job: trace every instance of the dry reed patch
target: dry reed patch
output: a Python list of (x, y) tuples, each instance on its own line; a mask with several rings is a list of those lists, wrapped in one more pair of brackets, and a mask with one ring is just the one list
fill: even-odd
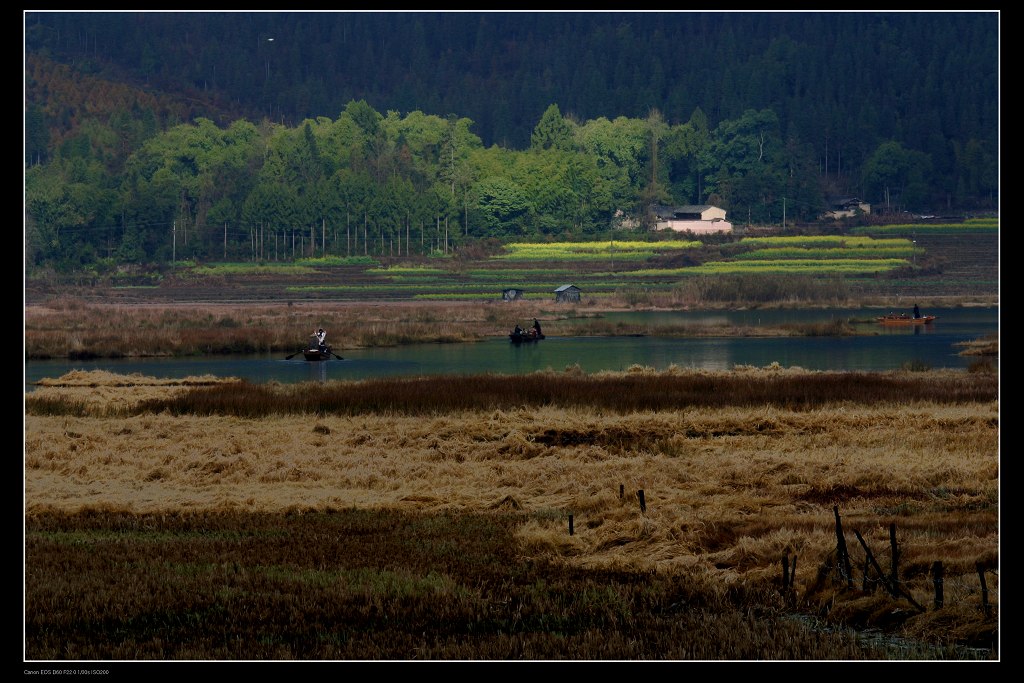
[(209, 375), (176, 379), (156, 378), (135, 373), (126, 375), (97, 370), (90, 371), (74, 370), (58, 378), (43, 378), (36, 383), (36, 388), (25, 398), (34, 402), (64, 402), (81, 406), (81, 411), (92, 414), (117, 414), (135, 407), (145, 401), (169, 398), (183, 394), (197, 387), (236, 383), (236, 378), (222, 378)]
[(954, 345), (962, 348), (958, 355), (967, 356), (998, 356), (999, 343), (999, 339), (998, 335), (991, 335), (986, 337), (978, 339), (961, 342)]
[[(827, 602), (831, 594), (814, 587), (815, 572), (835, 561), (833, 506), (838, 506), (849, 530), (858, 530), (885, 564), (889, 524), (897, 524), (905, 575), (918, 601), (927, 604), (931, 588), (927, 570), (937, 557), (950, 563), (947, 581), (970, 584), (975, 562), (998, 563), (998, 405), (994, 403), (948, 404), (911, 403), (876, 406), (835, 405), (815, 410), (793, 410), (774, 406), (683, 409), (612, 414), (584, 407), (465, 411), (428, 416), (392, 414), (266, 416), (258, 419), (141, 414), (132, 418), (26, 415), (26, 515), (99, 508), (138, 514), (236, 510), (261, 512), (350, 508), (410, 510), (420, 512), (519, 510), (529, 518), (515, 534), (524, 554), (591, 570), (625, 568), (635, 571), (701, 569), (730, 582), (777, 582), (783, 556), (799, 557), (798, 591)], [(568, 533), (569, 514), (574, 516), (574, 535)]]

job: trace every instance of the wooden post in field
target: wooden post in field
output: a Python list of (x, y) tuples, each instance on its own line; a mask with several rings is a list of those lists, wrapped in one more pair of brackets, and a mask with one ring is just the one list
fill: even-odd
[(881, 569), (859, 531), (855, 530), (855, 535), (865, 552), (865, 566), (864, 570), (865, 574), (864, 585), (866, 589), (867, 585), (867, 577), (869, 568), (873, 567), (878, 577), (878, 581), (882, 582), (885, 586), (888, 592), (894, 597), (898, 597), (900, 593), (896, 585), (888, 583)]
[(570, 536), (574, 535), (574, 516), (571, 514), (568, 515), (569, 534)]
[(620, 499), (624, 499), (624, 485), (620, 483), (619, 490), (619, 495)]
[(640, 508), (642, 513), (646, 512), (645, 494), (643, 489), (637, 490), (637, 495), (639, 500)]
[(795, 605), (796, 601), (796, 596), (795, 581), (797, 562), (797, 556), (794, 554), (790, 568), (790, 585), (788, 599), (791, 605)]
[(892, 523), (889, 530), (891, 553), (890, 582), (895, 586), (898, 582), (898, 566), (899, 552), (896, 537), (896, 527), (895, 523)]
[(795, 604), (795, 596), (796, 598), (795, 588), (796, 556), (793, 557), (792, 565), (790, 565), (788, 553), (783, 556), (782, 563), (783, 576), (782, 577), (782, 594), (788, 603), (791, 605)]
[(986, 616), (990, 616), (990, 607), (988, 601), (988, 592), (984, 569), (980, 563), (976, 563), (976, 570), (978, 574), (981, 588), (981, 602), (983, 610)]
[(841, 576), (846, 579), (848, 588), (853, 588), (853, 583), (852, 570), (850, 566), (850, 562), (837, 505), (833, 507), (834, 512), (837, 541), (837, 549), (840, 572)]
[(941, 561), (935, 561), (932, 567), (933, 582), (935, 593), (934, 603), (935, 609), (939, 609), (943, 607), (944, 603), (943, 586), (943, 566)]

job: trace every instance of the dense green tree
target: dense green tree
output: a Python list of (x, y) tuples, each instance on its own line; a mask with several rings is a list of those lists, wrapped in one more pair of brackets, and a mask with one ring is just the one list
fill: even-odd
[(747, 110), (739, 118), (722, 122), (715, 130), (710, 145), (706, 148), (702, 163), (709, 171), (706, 178), (708, 192), (719, 195), (723, 207), (731, 211), (736, 220), (745, 219), (758, 222), (777, 222), (771, 217), (781, 220), (781, 199), (786, 172), (783, 158), (778, 119), (771, 110)]
[(419, 190), (424, 190), (437, 180), (440, 164), (441, 152), (449, 135), (449, 123), (442, 117), (425, 115), (422, 111), (414, 111), (402, 118), (397, 112), (390, 112), (382, 122), (388, 137), (395, 140), (401, 155), (409, 157), (399, 165), (411, 179)]
[(75, 173), (69, 169), (87, 167), (85, 161), (79, 158), (66, 162), (63, 166), (35, 167), (26, 174), (26, 213), (32, 217), (31, 224), (32, 230), (27, 233), (26, 253), (34, 263), (50, 262), (62, 267), (77, 267), (90, 264), (100, 256), (107, 255), (115, 249), (117, 236), (112, 216), (116, 193), (88, 181), (88, 173)]
[(706, 151), (711, 139), (707, 118), (699, 107), (694, 110), (686, 124), (672, 125), (666, 134), (663, 152), (664, 160), (663, 165), (668, 171), (669, 192), (676, 204), (702, 204), (705, 192), (705, 186), (703, 180), (704, 169), (703, 164), (707, 158)]
[(552, 104), (545, 111), (531, 135), (531, 149), (538, 151), (553, 149), (564, 151), (571, 151), (574, 146), (574, 127), (571, 122), (563, 118), (557, 104)]
[(668, 191), (668, 179), (667, 166), (659, 163), (660, 150), (669, 128), (659, 110), (653, 108), (646, 118), (649, 140), (649, 152), (647, 158), (647, 181), (643, 193), (643, 202), (645, 206), (668, 203), (672, 201)]
[(643, 171), (649, 148), (649, 137), (648, 128), (644, 120), (620, 117), (611, 122), (604, 117), (583, 123), (578, 129), (576, 138), (577, 146), (585, 153), (593, 158), (616, 207), (632, 215), (639, 216), (644, 212), (640, 192), (647, 183)]
[(994, 206), (999, 187), (997, 155), (984, 141), (972, 138), (963, 145), (955, 144), (954, 148), (959, 170), (956, 187), (957, 200), (958, 206), (966, 202), (968, 197), (978, 197), (985, 205)]
[(477, 185), (477, 209), (479, 213), (479, 219), (488, 234), (501, 237), (519, 237), (528, 234), (528, 219), (531, 206), (528, 198), (522, 187), (507, 177), (503, 176), (490, 176), (482, 179)]
[(873, 200), (887, 211), (919, 208), (927, 193), (924, 179), (930, 166), (930, 159), (923, 153), (904, 148), (898, 141), (887, 141), (878, 146), (864, 164), (863, 183), (869, 198)]
[(814, 155), (813, 146), (791, 137), (787, 139), (781, 154), (784, 178), (782, 189), (782, 214), (780, 220), (790, 224), (797, 221), (812, 221), (826, 210), (822, 186), (819, 180)]

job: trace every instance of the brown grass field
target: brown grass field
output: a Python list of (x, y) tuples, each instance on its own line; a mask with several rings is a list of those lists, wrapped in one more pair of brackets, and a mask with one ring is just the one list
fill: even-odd
[[(999, 660), (999, 378), (994, 372), (821, 373), (771, 367), (715, 372), (636, 369), (627, 373), (539, 373), (522, 377), (461, 377), (261, 386), (208, 377), (183, 381), (75, 372), (25, 395), (25, 658), (42, 661), (390, 661), (433, 660), (642, 661)], [(838, 552), (837, 513), (851, 564), (846, 576)], [(933, 571), (942, 562), (942, 605)]]

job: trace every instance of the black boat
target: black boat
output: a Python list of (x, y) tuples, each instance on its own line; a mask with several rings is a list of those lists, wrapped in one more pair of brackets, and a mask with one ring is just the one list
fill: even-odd
[(304, 356), (307, 361), (319, 361), (330, 360), (333, 354), (329, 345), (325, 347), (316, 347), (305, 349), (303, 352)]
[(545, 334), (538, 334), (535, 330), (531, 329), (529, 330), (514, 331), (509, 334), (510, 342), (517, 344), (527, 342), (535, 342), (545, 338)]
[(343, 358), (333, 352), (331, 345), (324, 343), (322, 345), (314, 334), (305, 348), (285, 357), (285, 360), (290, 360), (299, 354), (303, 354), (305, 361), (325, 361), (329, 360), (333, 357), (343, 361)]

